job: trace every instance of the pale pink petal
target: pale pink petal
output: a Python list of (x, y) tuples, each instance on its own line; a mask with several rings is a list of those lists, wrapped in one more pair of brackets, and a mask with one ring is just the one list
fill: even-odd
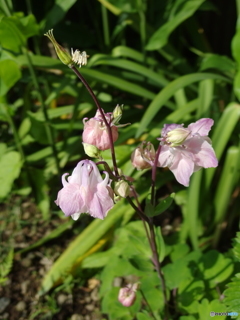
[(161, 132), (161, 136), (163, 137), (169, 132), (177, 128), (182, 128), (183, 126), (184, 125), (174, 124), (165, 124)]
[(182, 153), (176, 156), (172, 165), (169, 169), (172, 171), (175, 176), (176, 180), (180, 183), (185, 186), (189, 186), (189, 181), (194, 169), (194, 163), (191, 158), (186, 156), (186, 154)]
[(98, 184), (97, 188), (97, 192), (95, 193), (93, 198), (90, 203), (89, 207), (89, 211), (90, 215), (96, 218), (103, 219), (105, 218), (109, 210), (113, 207), (114, 203), (109, 193), (105, 180)]
[(68, 182), (72, 184), (76, 184), (80, 185), (81, 183), (81, 174), (83, 163), (85, 161), (80, 161), (74, 169), (71, 176), (69, 176), (68, 181)]
[(158, 166), (161, 167), (168, 167), (172, 165), (174, 157), (173, 150), (173, 149), (166, 145), (162, 145), (161, 148), (158, 160)]
[(211, 145), (204, 139), (200, 137), (196, 136), (186, 141), (184, 145), (188, 148), (187, 149), (191, 151), (191, 152), (194, 156), (194, 162), (196, 166), (198, 166), (206, 168), (213, 167), (217, 167), (218, 163), (215, 153)]
[(197, 133), (201, 136), (207, 136), (211, 128), (214, 123), (214, 121), (212, 119), (208, 118), (203, 118), (193, 123), (188, 126), (188, 129), (192, 132), (192, 136), (193, 135)]
[(82, 200), (80, 192), (79, 185), (75, 184), (71, 184), (69, 183), (61, 189), (58, 193), (57, 200), (54, 202), (59, 206), (66, 216), (68, 216), (80, 211), (83, 204), (83, 200)]

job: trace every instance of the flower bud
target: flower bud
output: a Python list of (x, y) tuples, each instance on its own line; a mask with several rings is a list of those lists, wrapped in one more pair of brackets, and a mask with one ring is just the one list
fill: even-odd
[(118, 124), (121, 119), (123, 111), (123, 105), (119, 106), (121, 105), (117, 105), (113, 111), (113, 120), (114, 124)]
[(155, 157), (155, 152), (154, 147), (149, 141), (146, 145), (146, 142), (142, 142), (141, 145), (134, 150), (131, 156), (131, 161), (133, 165), (133, 166), (137, 168), (137, 170), (141, 170), (149, 168), (153, 165)]
[(59, 58), (62, 62), (64, 64), (70, 66), (73, 64), (72, 59), (72, 58), (68, 52), (63, 47), (58, 44), (54, 37), (53, 33), (53, 29), (51, 29), (45, 34), (43, 35), (47, 36), (52, 43)]
[(136, 299), (136, 292), (138, 288), (139, 283), (134, 283), (136, 284), (129, 284), (125, 287), (120, 289), (119, 292), (118, 299), (121, 304), (126, 307), (129, 307), (133, 305)]
[[(99, 111), (98, 110), (95, 116), (89, 120), (84, 119), (84, 130), (82, 136), (82, 138), (83, 142), (92, 145), (96, 146), (99, 150), (106, 150), (111, 148), (111, 144), (107, 128), (106, 127), (101, 115)], [(107, 120), (111, 125), (111, 129), (113, 141), (114, 142), (117, 140), (118, 136), (118, 128), (111, 123), (112, 115), (111, 113), (105, 113), (105, 116)]]
[(122, 180), (115, 183), (115, 185), (114, 190), (115, 194), (123, 198), (127, 198), (125, 197), (129, 196), (130, 192), (130, 187), (128, 183), (126, 181)]
[(100, 158), (100, 153), (99, 149), (95, 146), (87, 143), (83, 143), (84, 150), (86, 154), (90, 157), (96, 158)]
[(168, 144), (169, 142), (171, 147), (181, 146), (186, 139), (189, 136), (190, 132), (188, 129), (182, 128), (180, 127), (168, 132), (167, 135), (166, 142), (167, 140)]

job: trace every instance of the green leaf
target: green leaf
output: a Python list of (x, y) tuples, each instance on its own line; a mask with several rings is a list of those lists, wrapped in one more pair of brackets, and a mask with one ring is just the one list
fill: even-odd
[(47, 14), (46, 17), (41, 23), (42, 29), (43, 27), (46, 31), (49, 29), (53, 27), (60, 21), (63, 19), (67, 12), (74, 4), (77, 0), (55, 0), (55, 4)]
[(218, 183), (216, 193), (215, 191), (214, 203), (216, 214), (214, 219), (215, 223), (221, 222), (223, 220), (229, 204), (233, 190), (239, 180), (240, 174), (240, 147), (231, 146), (227, 151), (226, 158), (220, 179)]
[(231, 76), (233, 76), (235, 73), (236, 67), (236, 63), (231, 59), (229, 57), (215, 54), (205, 54), (203, 59), (201, 63), (200, 70), (203, 71), (207, 70), (208, 69), (215, 69), (219, 71), (223, 72)]
[(156, 50), (161, 48), (167, 44), (168, 40), (168, 38), (173, 31), (184, 21), (193, 15), (195, 12), (201, 5), (205, 0), (187, 0), (181, 7), (181, 11), (180, 11), (166, 23), (162, 26), (153, 34), (148, 43), (146, 47), (147, 50)]
[(178, 243), (180, 244), (176, 244), (173, 248), (173, 251), (171, 252), (170, 257), (173, 262), (179, 259), (180, 259), (185, 256), (189, 253), (190, 249), (188, 245), (184, 243)]
[(3, 17), (0, 21), (0, 33), (1, 45), (4, 49), (8, 49), (15, 52), (21, 52), (21, 46), (26, 45), (26, 42), (29, 37), (34, 35), (38, 33), (38, 26), (34, 16), (30, 15), (26, 17), (22, 17), (21, 15), (17, 15), (9, 17)]
[(240, 263), (240, 232), (238, 232), (237, 235), (236, 239), (235, 237), (233, 241), (234, 245), (233, 250), (234, 255), (238, 260)]
[(151, 57), (146, 57), (140, 52), (129, 47), (123, 46), (116, 46), (112, 51), (112, 56), (115, 57), (126, 57), (139, 62), (144, 63), (146, 60), (146, 63), (152, 66), (154, 66), (158, 65), (158, 62), (154, 59)]
[(11, 190), (14, 180), (19, 176), (20, 172), (22, 166), (21, 157), (19, 153), (15, 151), (11, 151), (1, 155), (0, 161), (0, 199), (2, 199), (6, 197)]
[(114, 207), (110, 212), (105, 220), (96, 219), (75, 239), (58, 259), (51, 268), (43, 280), (39, 294), (43, 294), (50, 290), (52, 287), (61, 281), (61, 277), (67, 272), (71, 272), (75, 267), (80, 265), (82, 260), (87, 256), (91, 254), (91, 250), (94, 245), (96, 245), (107, 232), (108, 230), (118, 223), (123, 219), (124, 215), (130, 216), (135, 212), (131, 207), (124, 205), (120, 200)]
[(125, 80), (119, 77), (114, 76), (105, 72), (102, 72), (95, 70), (85, 68), (81, 70), (81, 73), (88, 78), (100, 81), (102, 82), (104, 78), (104, 83), (117, 88), (124, 91), (129, 92), (138, 96), (140, 96), (151, 100), (154, 99), (155, 95), (154, 93), (148, 90), (141, 86)]
[(10, 272), (12, 267), (14, 256), (14, 250), (12, 249), (11, 248), (3, 261), (1, 261), (0, 268), (0, 277), (3, 278), (7, 276)]
[(194, 279), (191, 280), (193, 281), (184, 281), (181, 285), (179, 289), (179, 293), (178, 300), (180, 311), (182, 308), (185, 312), (192, 313), (196, 313), (196, 311), (198, 307), (198, 300), (199, 300), (203, 297), (204, 293), (204, 282), (200, 280)]
[(157, 228), (155, 228), (155, 235), (157, 246), (158, 253), (159, 257), (159, 261), (162, 262), (164, 260), (166, 253), (165, 247), (165, 243), (162, 235), (161, 228), (159, 227)]
[(213, 100), (214, 87), (214, 83), (213, 79), (208, 79), (201, 81), (199, 84), (199, 104), (198, 111), (196, 115), (196, 119), (198, 119), (207, 115), (208, 115), (209, 112), (208, 111), (210, 107)]
[(224, 257), (224, 255), (215, 250), (211, 250), (204, 254), (199, 262), (199, 267), (204, 276), (204, 279), (209, 282), (209, 287), (211, 288), (215, 288), (217, 284), (218, 284), (228, 279), (231, 275), (233, 271), (233, 264), (231, 259), (227, 258)]
[[(31, 136), (38, 142), (42, 144), (47, 145), (51, 142), (49, 142), (49, 137), (47, 133), (46, 126), (50, 125), (45, 122), (47, 121), (41, 120), (43, 121), (38, 120), (38, 115), (29, 111), (28, 110), (28, 115), (31, 122), (30, 131)], [(53, 133), (55, 133), (53, 129)]]
[(142, 313), (139, 312), (136, 314), (137, 320), (149, 320), (150, 316), (145, 314), (141, 312)]
[(180, 77), (170, 83), (163, 89), (158, 93), (154, 99), (150, 104), (143, 117), (140, 123), (139, 128), (136, 133), (136, 137), (138, 137), (142, 134), (149, 124), (164, 105), (174, 94), (176, 91), (182, 88), (195, 82), (207, 79), (217, 79), (228, 82), (228, 79), (222, 76), (216, 75), (218, 74), (206, 73), (193, 73), (195, 74), (191, 74)]
[(160, 74), (153, 71), (147, 67), (144, 66), (138, 63), (123, 59), (112, 58), (111, 56), (97, 54), (93, 56), (89, 62), (88, 66), (90, 67), (100, 65), (108, 65), (128, 70), (128, 71), (135, 72), (147, 78), (148, 79), (153, 81), (158, 86), (163, 86), (168, 85), (169, 81), (165, 79), (165, 77)]
[[(198, 306), (199, 320), (204, 320), (209, 319), (211, 311), (212, 312), (226, 312), (226, 307), (224, 303), (219, 301), (218, 299), (215, 299), (209, 302), (207, 299), (203, 299), (199, 304)], [(222, 319), (227, 319), (227, 317), (222, 315), (221, 318)]]
[(164, 199), (160, 200), (160, 203), (155, 207), (154, 212), (154, 216), (156, 216), (166, 211), (171, 205), (175, 196), (175, 193), (172, 193), (172, 194)]
[[(228, 287), (223, 293), (225, 297), (224, 300), (224, 302), (227, 306), (228, 311), (233, 312), (238, 312), (236, 313), (240, 314), (240, 273), (239, 273), (235, 275), (235, 276), (231, 281), (231, 282), (227, 284), (227, 288)], [(239, 318), (240, 317), (236, 318), (239, 319)]]
[(36, 200), (38, 206), (42, 213), (44, 221), (45, 219), (46, 221), (49, 217), (50, 199), (48, 193), (48, 185), (46, 184), (46, 180), (44, 175), (44, 171), (40, 169), (32, 168), (31, 169), (31, 176), (35, 178), (31, 180), (35, 184)]
[[(216, 154), (217, 159), (220, 161), (222, 155), (230, 138), (233, 131), (239, 120), (240, 114), (240, 105), (236, 103), (230, 103), (225, 109), (217, 125), (214, 129), (214, 132), (212, 138), (212, 144)], [(210, 168), (205, 171), (206, 179), (206, 189), (209, 189), (213, 176), (216, 170), (216, 168)]]
[(25, 118), (24, 118), (20, 125), (18, 132), (19, 138), (22, 139), (29, 133), (31, 126), (31, 122), (29, 118), (27, 117)]
[(171, 290), (175, 288), (177, 288), (182, 284), (191, 283), (193, 278), (192, 274), (194, 273), (194, 268), (189, 269), (189, 262), (192, 261), (191, 265), (196, 265), (195, 269), (196, 269), (202, 254), (200, 251), (194, 251), (179, 259), (163, 267), (163, 271), (165, 278), (167, 287)]
[(195, 172), (192, 177), (191, 180), (190, 185), (188, 189), (188, 199), (186, 207), (186, 219), (189, 231), (190, 238), (193, 246), (196, 251), (198, 248), (199, 225), (198, 223), (199, 215), (199, 205), (201, 193), (201, 183), (203, 171), (201, 170), (202, 171)]
[(4, 60), (0, 61), (0, 96), (2, 96), (6, 94), (14, 85), (21, 77), (21, 72), (20, 72), (18, 64), (14, 61), (9, 59), (10, 60)]

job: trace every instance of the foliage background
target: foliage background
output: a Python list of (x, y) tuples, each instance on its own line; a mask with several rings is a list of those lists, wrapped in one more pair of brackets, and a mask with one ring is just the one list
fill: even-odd
[[(239, 258), (231, 249), (231, 242), (239, 228), (239, 166), (240, 162), (239, 139), (240, 88), (239, 67), (239, 51), (240, 35), (237, 21), (240, 10), (239, 2), (192, 0), (75, 1), (71, 0), (41, 1), (22, 1), (0, 0), (0, 43), (1, 47), (0, 66), (0, 106), (1, 134), (0, 153), (0, 181), (2, 248), (1, 280), (7, 304), (5, 311), (11, 319), (34, 319), (70, 318), (77, 314), (85, 316), (86, 310), (78, 310), (73, 302), (65, 315), (57, 299), (62, 292), (69, 294), (85, 285), (91, 276), (101, 282), (100, 296), (102, 303), (96, 306), (105, 319), (132, 319), (131, 311), (139, 319), (144, 319), (144, 311), (139, 298), (134, 310), (128, 311), (116, 303), (117, 288), (112, 285), (116, 278), (122, 279), (118, 287), (126, 282), (129, 274), (139, 276), (156, 318), (162, 313), (161, 288), (157, 287), (148, 293), (147, 281), (154, 276), (149, 260), (150, 256), (141, 228), (133, 211), (124, 201), (119, 202), (104, 221), (93, 220), (85, 215), (76, 224), (64, 218), (53, 202), (61, 185), (60, 178), (62, 173), (71, 172), (78, 161), (85, 158), (81, 143), (82, 119), (95, 114), (95, 106), (85, 89), (67, 67), (61, 64), (44, 33), (53, 27), (55, 37), (64, 47), (85, 50), (90, 56), (88, 65), (80, 70), (92, 87), (105, 111), (111, 111), (118, 104), (124, 104), (123, 123), (132, 122), (131, 126), (122, 129), (116, 148), (118, 163), (126, 175), (134, 177), (143, 205), (148, 192), (150, 172), (135, 172), (130, 162), (130, 154), (140, 141), (148, 140), (156, 144), (163, 124), (175, 122), (188, 124), (202, 117), (211, 117), (216, 122), (210, 136), (219, 161), (219, 168), (205, 170), (194, 174), (189, 188), (183, 188), (175, 182), (171, 173), (166, 170), (158, 170), (158, 200), (176, 192), (174, 203), (166, 212), (155, 219), (155, 226), (161, 226), (165, 244), (159, 239), (161, 256), (170, 296), (178, 288), (178, 294), (171, 312), (172, 318), (191, 319), (207, 319), (208, 310), (236, 311), (231, 290), (226, 291), (227, 299), (223, 299), (226, 285), (239, 270)], [(16, 281), (16, 268), (26, 259), (31, 260), (29, 270), (39, 254), (50, 261), (49, 266), (40, 271), (35, 269), (33, 294), (39, 293), (43, 295), (37, 303), (38, 307), (30, 307), (32, 301), (18, 291), (18, 296), (7, 289)], [(16, 306), (25, 299), (27, 307), (19, 312)], [(132, 245), (132, 251), (125, 248), (130, 240)], [(175, 279), (179, 272), (187, 276)], [(192, 264), (200, 266), (193, 273)], [(104, 157), (110, 161), (109, 153), (105, 152)], [(125, 241), (119, 242), (119, 233)]]

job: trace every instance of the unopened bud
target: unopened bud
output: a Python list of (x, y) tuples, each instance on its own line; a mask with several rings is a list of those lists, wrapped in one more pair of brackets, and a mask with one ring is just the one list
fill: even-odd
[(129, 307), (133, 305), (136, 299), (136, 292), (138, 288), (139, 284), (140, 283), (136, 283), (134, 284), (129, 284), (125, 287), (120, 289), (119, 292), (118, 299), (121, 304), (126, 307)]
[(148, 143), (144, 142), (142, 143), (141, 143), (139, 147), (136, 148), (133, 152), (131, 156), (131, 161), (134, 167), (138, 169), (136, 170), (141, 170), (149, 168), (153, 165), (155, 157), (155, 150), (153, 145), (149, 142)]
[(64, 64), (70, 66), (73, 64), (71, 55), (61, 46), (58, 44), (54, 37), (53, 33), (53, 29), (51, 29), (45, 34), (43, 35), (47, 36), (52, 43), (59, 58), (62, 62)]
[(121, 105), (117, 105), (113, 111), (113, 122), (114, 124), (118, 124), (121, 119), (123, 111), (123, 105), (119, 106)]
[(169, 144), (170, 142), (170, 146), (173, 147), (180, 146), (186, 139), (190, 133), (191, 132), (187, 129), (183, 128), (177, 128), (173, 130), (168, 132), (167, 135), (167, 139), (166, 139)]
[(130, 187), (128, 183), (126, 181), (122, 180), (117, 182), (116, 183), (114, 189), (115, 194), (123, 198), (127, 198), (125, 197), (129, 196), (130, 192)]
[(100, 153), (99, 149), (95, 146), (87, 143), (83, 143), (84, 150), (86, 154), (90, 157), (96, 158), (100, 158)]

